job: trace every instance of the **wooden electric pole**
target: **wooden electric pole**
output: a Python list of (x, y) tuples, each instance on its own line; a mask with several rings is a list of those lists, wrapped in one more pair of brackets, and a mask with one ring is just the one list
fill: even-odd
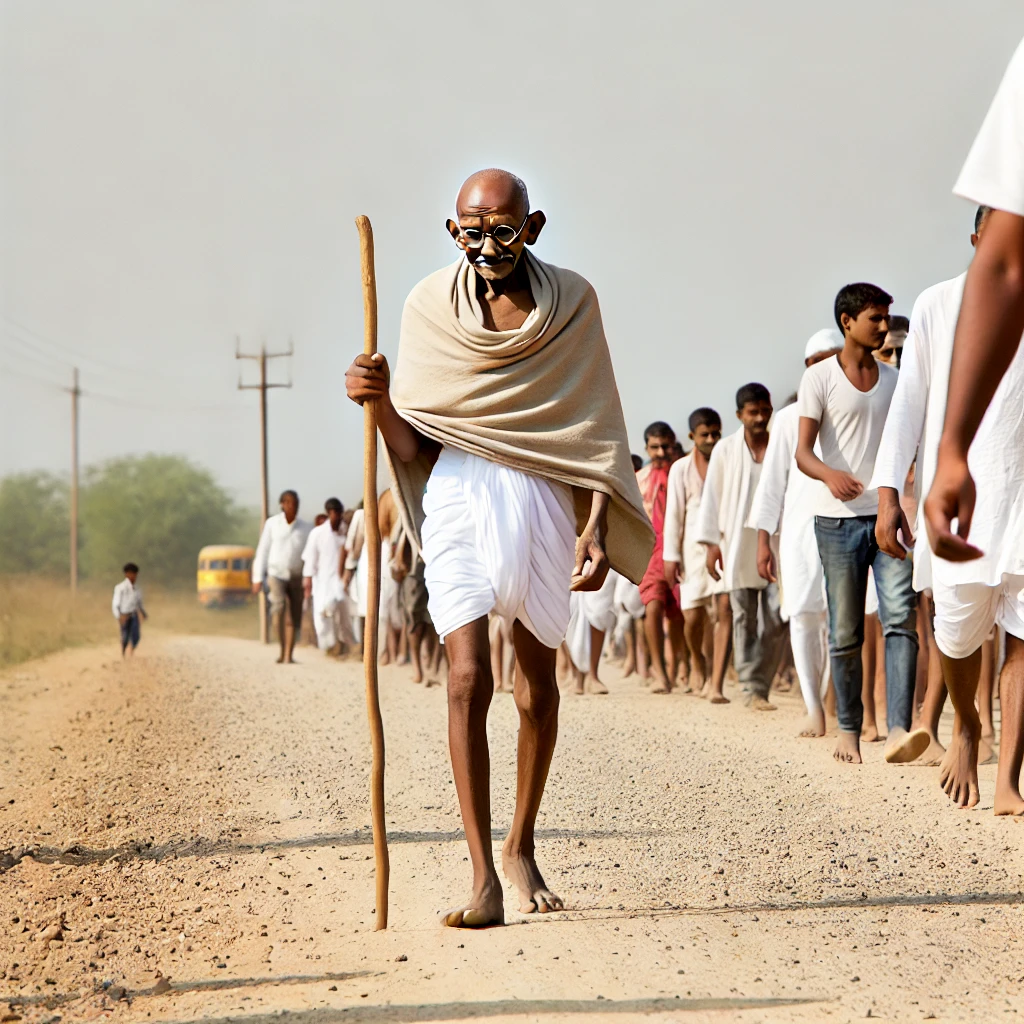
[[(288, 352), (270, 353), (262, 345), (259, 355), (242, 353), (240, 349), (240, 339), (236, 341), (236, 360), (252, 360), (259, 364), (260, 380), (259, 384), (245, 385), (239, 379), (238, 390), (260, 390), (260, 449), (261, 471), (261, 530), (269, 515), (268, 466), (268, 438), (267, 391), (271, 388), (290, 388), (292, 384), (270, 383), (267, 379), (267, 360), (278, 358), (291, 358), (295, 349), (290, 341)], [(266, 593), (262, 588), (259, 594), (260, 637), (261, 643), (267, 643)]]
[(79, 400), (81, 393), (78, 368), (74, 368), (72, 388), (68, 389), (71, 395), (71, 478), (70, 501), (70, 585), (72, 598), (76, 597), (78, 580), (78, 539), (79, 459)]

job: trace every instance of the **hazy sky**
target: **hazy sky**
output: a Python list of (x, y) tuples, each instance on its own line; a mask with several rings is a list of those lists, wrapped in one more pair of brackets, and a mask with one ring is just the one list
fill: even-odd
[(536, 254), (586, 275), (598, 290), (634, 451), (647, 421), (661, 417), (680, 427), (695, 405), (712, 404), (731, 422), (736, 387), (761, 379), (780, 402), (798, 385), (804, 341), (831, 321), (833, 294), (848, 280), (870, 279), (895, 293), (894, 311), (908, 313), (920, 289), (963, 271), (973, 210), (951, 196), (951, 186), (1024, 26), (1020, 0), (861, 0), (855, 5), (812, 0), (627, 3), (526, 0), (517, 4), (263, 0), (0, 0), (0, 471), (68, 467), (70, 365), (83, 375), (81, 459), (88, 464), (127, 452), (181, 452), (210, 467), (244, 504), (258, 505), (257, 393), (237, 391), (236, 333), (246, 348), (296, 346), (292, 365), (276, 362), (272, 372), (295, 386), (270, 393), (270, 491), (297, 487), (310, 514), (330, 493), (354, 501), (361, 490), (361, 412), (344, 398), (343, 372), (363, 338), (355, 215), (369, 214), (376, 232), (381, 350), (393, 357), (402, 301), (416, 281), (458, 255), (443, 227), (462, 179), (481, 166), (500, 165), (518, 172), (549, 219)]

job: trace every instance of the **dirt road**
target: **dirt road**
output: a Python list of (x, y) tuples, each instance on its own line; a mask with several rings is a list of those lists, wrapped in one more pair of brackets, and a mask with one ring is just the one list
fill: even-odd
[[(270, 648), (226, 638), (155, 638), (151, 633), (136, 662), (122, 665), (111, 651), (77, 650), (0, 675), (0, 1016), (3, 1020), (296, 1021), (306, 1024), (379, 1021), (575, 1021), (607, 1015), (685, 1021), (1009, 1020), (1024, 1010), (1023, 825), (991, 816), (994, 768), (982, 768), (982, 806), (967, 813), (947, 808), (933, 769), (885, 766), (873, 745), (861, 770), (834, 764), (829, 741), (797, 740), (798, 696), (786, 697), (777, 715), (759, 715), (682, 696), (655, 697), (609, 673), (610, 697), (563, 698), (561, 735), (539, 824), (539, 862), (569, 910), (540, 918), (520, 917), (508, 892), (510, 927), (478, 933), (443, 930), (434, 915), (466, 894), (469, 876), (446, 749), (444, 692), (413, 686), (404, 670), (382, 670), (383, 707), (388, 741), (388, 815), (392, 856), (391, 928), (373, 932), (372, 850), (367, 826), (368, 745), (360, 665), (329, 663), (312, 650), (291, 670), (275, 666)], [(511, 697), (497, 695), (491, 715), (496, 844), (511, 818), (516, 717)]]

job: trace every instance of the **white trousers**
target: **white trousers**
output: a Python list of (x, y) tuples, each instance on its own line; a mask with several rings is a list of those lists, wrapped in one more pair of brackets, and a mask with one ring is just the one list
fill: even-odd
[(822, 707), (822, 695), (828, 662), (827, 625), (827, 612), (800, 612), (790, 617), (790, 636), (795, 666), (803, 698), (809, 714), (819, 712)]
[(545, 646), (557, 650), (566, 634), (570, 613), (569, 586), (575, 559), (575, 516), (569, 487), (517, 471), (455, 449), (445, 447), (433, 469), (423, 499), (422, 551), (431, 617), (441, 639), (470, 622), (494, 612), (509, 626), (517, 619)]

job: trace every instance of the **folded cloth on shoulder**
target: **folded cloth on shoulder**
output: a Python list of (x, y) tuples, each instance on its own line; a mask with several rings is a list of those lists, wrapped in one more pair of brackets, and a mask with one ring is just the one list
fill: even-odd
[[(463, 259), (427, 277), (412, 290), (403, 312), (398, 356), (391, 384), (391, 400), (400, 414), (427, 438), (507, 467), (567, 485), (572, 488), (577, 534), (589, 520), (592, 490), (610, 494), (606, 551), (612, 567), (635, 583), (647, 568), (654, 541), (631, 463), (627, 434), (596, 294), (589, 282), (573, 272), (547, 264), (526, 253), (527, 267), (536, 307), (519, 330), (498, 332), (486, 330), (476, 290), (476, 271)], [(387, 450), (396, 496), (406, 529), (418, 549), (423, 518), (422, 499), (432, 464), (426, 454), (407, 464)]]

